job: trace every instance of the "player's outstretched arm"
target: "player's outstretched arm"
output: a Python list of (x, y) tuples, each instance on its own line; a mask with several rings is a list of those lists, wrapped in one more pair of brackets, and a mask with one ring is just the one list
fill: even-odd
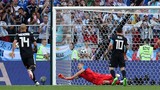
[(12, 51), (13, 53), (16, 47), (17, 40), (14, 40), (12, 46)]
[(79, 75), (85, 71), (85, 69), (81, 69), (81, 70), (77, 72), (77, 73), (70, 77), (66, 77), (62, 74), (58, 74), (58, 77), (62, 79), (68, 80), (72, 80), (78, 78)]
[(109, 44), (107, 54), (113, 49), (113, 41), (112, 38)]
[(12, 53), (11, 51), (10, 55), (12, 58), (15, 57), (14, 51), (16, 47), (17, 40), (14, 40), (12, 46)]

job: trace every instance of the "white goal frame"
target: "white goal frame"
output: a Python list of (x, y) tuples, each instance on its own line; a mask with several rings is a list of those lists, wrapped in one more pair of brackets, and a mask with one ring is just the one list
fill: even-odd
[(51, 63), (52, 67), (52, 75), (51, 73), (52, 77), (52, 85), (56, 85), (56, 74), (57, 76), (56, 71), (56, 20), (55, 22), (56, 18), (56, 10), (94, 10), (92, 9), (97, 10), (106, 10), (104, 9), (109, 10), (114, 10), (112, 9), (119, 10), (126, 10), (131, 9), (135, 10), (144, 9), (159, 9), (160, 11), (160, 6), (124, 6), (110, 7), (99, 7), (95, 6), (97, 7), (53, 7), (52, 10), (53, 15), (52, 18), (53, 16), (52, 21), (52, 31), (53, 29), (52, 34), (52, 43), (53, 41), (52, 46), (52, 51), (53, 49), (52, 56), (52, 63), (51, 61), (52, 65)]

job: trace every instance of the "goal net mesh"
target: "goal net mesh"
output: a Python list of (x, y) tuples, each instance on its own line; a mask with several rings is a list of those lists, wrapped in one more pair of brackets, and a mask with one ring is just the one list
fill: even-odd
[[(109, 73), (109, 71), (102, 71), (105, 69), (101, 69), (104, 63), (108, 63), (108, 59), (109, 61), (111, 57), (111, 52), (107, 56), (106, 54), (110, 39), (115, 33), (116, 29), (119, 28), (123, 30), (123, 35), (127, 38), (129, 46), (129, 50), (128, 50), (126, 55), (127, 59), (127, 62), (132, 63), (130, 64), (135, 65), (131, 62), (134, 62), (136, 65), (135, 61), (138, 60), (137, 56), (137, 52), (139, 48), (139, 46), (144, 45), (144, 41), (145, 39), (149, 39), (149, 45), (150, 45), (154, 48), (152, 60), (155, 61), (160, 59), (160, 56), (158, 56), (158, 47), (156, 43), (158, 39), (159, 37), (160, 39), (160, 10), (156, 9), (144, 9), (130, 10), (132, 9), (124, 10), (117, 9), (111, 10), (96, 10), (92, 9), (88, 10), (82, 10), (56, 10), (56, 19), (54, 22), (56, 21), (56, 57), (57, 63), (56, 68), (57, 74), (60, 73), (64, 74), (66, 76), (70, 76), (74, 74), (77, 70), (76, 65), (77, 67), (77, 63), (74, 63), (78, 60), (81, 61), (81, 60), (86, 62), (89, 67), (93, 67), (94, 71), (101, 73)], [(57, 77), (57, 84), (70, 84), (81, 85), (79, 84), (85, 85), (85, 84), (81, 82), (71, 81), (62, 80)], [(131, 71), (133, 71), (135, 67), (130, 67), (126, 70)], [(144, 71), (148, 68), (139, 67), (139, 69)], [(73, 55), (72, 50), (76, 50), (76, 51), (75, 55)], [(100, 61), (101, 62), (95, 62), (95, 59), (96, 60)], [(142, 63), (137, 64), (140, 65), (144, 63)], [(96, 64), (93, 64), (94, 61)], [(131, 78), (128, 76), (127, 74), (128, 78)], [(78, 56), (76, 56), (77, 53)], [(104, 67), (107, 68), (109, 67)]]

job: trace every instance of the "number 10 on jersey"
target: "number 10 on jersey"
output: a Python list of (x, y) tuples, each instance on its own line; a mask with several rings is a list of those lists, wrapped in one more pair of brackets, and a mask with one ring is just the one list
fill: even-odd
[(122, 40), (115, 40), (116, 42), (116, 49), (118, 49), (122, 50), (123, 49), (123, 45), (124, 41)]

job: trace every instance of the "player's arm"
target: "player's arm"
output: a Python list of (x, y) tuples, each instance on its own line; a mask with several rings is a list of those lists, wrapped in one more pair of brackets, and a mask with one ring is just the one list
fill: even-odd
[(126, 38), (125, 37), (124, 45), (125, 43), (125, 48), (124, 52), (126, 55), (128, 48), (129, 50), (129, 45)]
[(81, 69), (81, 70), (77, 72), (77, 73), (70, 77), (66, 77), (62, 74), (59, 74), (58, 77), (62, 79), (68, 80), (72, 80), (78, 78), (79, 75), (85, 71), (85, 69)]
[(113, 48), (113, 43), (114, 43), (113, 39), (111, 39), (108, 47), (108, 52), (110, 52)]
[(34, 46), (33, 48), (33, 52), (36, 53), (37, 51), (37, 43), (32, 33), (30, 37), (30, 38)]
[(31, 40), (36, 48), (37, 45), (36, 41), (33, 35), (32, 33), (31, 36)]
[(35, 40), (33, 43), (33, 46), (34, 44), (33, 51), (35, 53), (37, 53), (37, 44)]
[(14, 40), (12, 46), (12, 51), (13, 53), (16, 47), (17, 40)]
[(12, 58), (15, 57), (14, 51), (16, 47), (17, 40), (14, 40), (12, 46), (12, 53), (11, 51), (10, 55)]
[(18, 36), (17, 34), (12, 44), (12, 52), (8, 54), (13, 58), (15, 57), (14, 51), (16, 48), (16, 44), (18, 41)]

